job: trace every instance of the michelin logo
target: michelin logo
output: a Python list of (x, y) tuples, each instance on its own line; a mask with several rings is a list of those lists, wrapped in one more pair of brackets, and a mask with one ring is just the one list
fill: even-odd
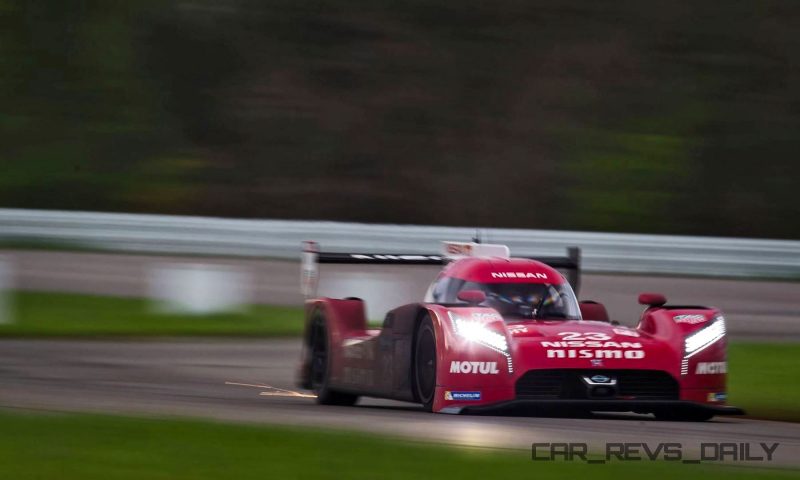
[(450, 373), (463, 374), (498, 374), (499, 372), (496, 362), (481, 362), (459, 361), (451, 361)]
[(477, 391), (465, 392), (449, 391), (445, 391), (445, 400), (452, 401), (481, 401), (481, 392)]
[(727, 373), (727, 362), (699, 362), (696, 367), (695, 374), (723, 374)]
[(707, 397), (707, 401), (712, 402), (722, 402), (726, 400), (727, 396), (725, 392), (711, 392), (713, 393), (708, 393)]

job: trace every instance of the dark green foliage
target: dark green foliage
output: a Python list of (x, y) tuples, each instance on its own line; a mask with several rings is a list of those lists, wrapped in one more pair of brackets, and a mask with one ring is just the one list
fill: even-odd
[(800, 147), (800, 4), (791, 1), (615, 2), (535, 0), (465, 1), (365, 1), (327, 2), (308, 0), (41, 1), (1, 0), (0, 5), (0, 205), (27, 207), (467, 225), (797, 238), (800, 212), (793, 185), (800, 174), (796, 153)]

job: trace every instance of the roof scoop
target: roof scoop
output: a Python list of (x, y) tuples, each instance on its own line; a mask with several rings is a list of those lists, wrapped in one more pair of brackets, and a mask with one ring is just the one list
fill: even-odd
[(464, 242), (442, 241), (442, 255), (449, 260), (457, 260), (462, 258), (471, 257), (484, 258), (497, 257), (505, 259), (510, 259), (510, 250), (506, 245), (477, 243), (473, 242)]

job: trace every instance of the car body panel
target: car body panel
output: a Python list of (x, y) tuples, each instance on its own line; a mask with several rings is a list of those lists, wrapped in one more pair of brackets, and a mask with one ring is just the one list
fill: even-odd
[[(398, 307), (387, 313), (381, 329), (368, 328), (363, 300), (318, 298), (306, 302), (307, 319), (323, 314), (328, 324), (330, 387), (343, 392), (413, 402), (418, 400), (414, 384), (414, 340), (417, 327), (423, 318), (430, 317), (436, 337), (436, 390), (432, 408), (434, 412), (457, 413), (489, 407), (529, 402), (596, 405), (608, 409), (629, 408), (654, 411), (667, 405), (690, 405), (713, 408), (719, 413), (741, 413), (732, 409), (726, 410), (726, 339), (723, 335), (691, 354), (685, 350), (686, 338), (716, 322), (720, 322), (724, 334), (724, 320), (717, 308), (656, 306), (646, 308), (635, 328), (604, 321), (503, 318), (496, 310), (485, 306), (461, 304), (414, 303)], [(489, 263), (465, 258), (445, 268), (441, 275), (473, 281), (565, 282), (556, 270), (533, 260), (498, 259)], [(541, 378), (560, 386), (546, 394), (538, 393)], [(308, 364), (305, 360), (300, 369), (301, 385), (308, 387)], [(608, 384), (594, 383), (594, 377), (601, 381), (606, 376)], [(514, 275), (491, 276), (492, 271)]]

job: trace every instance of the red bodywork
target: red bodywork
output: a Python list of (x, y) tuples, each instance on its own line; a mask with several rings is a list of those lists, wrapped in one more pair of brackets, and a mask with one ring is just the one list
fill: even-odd
[[(725, 322), (715, 308), (655, 306), (647, 307), (635, 329), (603, 321), (581, 320), (506, 320), (495, 310), (486, 307), (453, 304), (419, 303), (402, 306), (388, 313), (381, 329), (368, 328), (362, 300), (321, 298), (306, 301), (307, 319), (322, 312), (329, 326), (330, 364), (330, 385), (340, 391), (362, 395), (417, 402), (412, 371), (415, 329), (427, 314), (434, 325), (437, 346), (436, 385), (433, 412), (453, 413), (521, 403), (564, 402), (595, 404), (597, 410), (629, 410), (647, 412), (672, 404), (683, 405), (687, 402), (716, 407), (724, 406), (726, 386), (726, 338), (722, 336), (691, 356), (686, 353), (684, 343), (687, 336), (716, 322)], [(449, 264), (436, 279), (451, 278), (483, 283), (518, 282), (560, 284), (566, 281), (557, 270), (534, 260), (465, 258)], [(458, 333), (455, 322), (464, 321), (505, 338), (506, 350), (495, 347), (503, 342), (496, 337), (494, 346)], [(589, 379), (604, 377), (619, 381), (612, 396), (593, 397)], [(575, 393), (546, 389), (554, 384), (552, 378), (574, 383)], [(304, 362), (301, 368), (301, 383), (307, 383), (308, 364)], [(657, 384), (666, 391), (675, 386), (674, 394), (647, 389)]]

